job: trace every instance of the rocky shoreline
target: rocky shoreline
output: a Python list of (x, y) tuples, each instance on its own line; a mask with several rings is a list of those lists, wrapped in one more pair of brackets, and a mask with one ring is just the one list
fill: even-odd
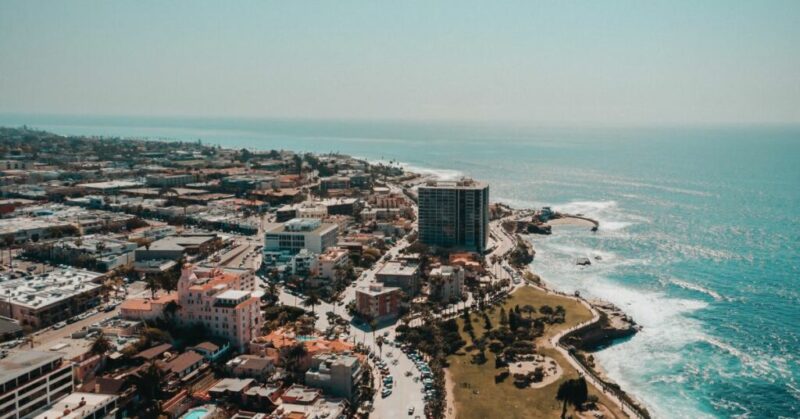
[[(604, 300), (583, 298), (576, 292), (575, 297), (580, 298), (598, 313), (599, 317), (596, 321), (567, 334), (561, 340), (578, 362), (584, 366), (602, 385), (605, 391), (612, 392), (631, 406), (638, 417), (649, 418), (649, 413), (642, 403), (623, 390), (617, 383), (610, 379), (600, 365), (596, 363), (592, 353), (636, 334), (641, 330), (641, 326), (621, 309), (612, 303)], [(569, 225), (589, 228), (593, 233), (599, 229), (599, 221), (580, 215), (575, 215), (552, 212), (544, 214), (540, 211), (532, 212), (519, 212), (520, 216), (503, 224), (505, 229), (520, 239), (519, 235), (530, 234), (551, 235), (553, 225)], [(536, 285), (549, 291), (554, 292), (540, 277), (528, 268), (523, 268), (524, 276)], [(536, 253), (530, 241), (522, 240), (529, 244), (525, 249), (532, 258)]]
[(569, 336), (565, 339), (565, 343), (569, 344), (577, 349), (589, 352), (595, 351), (611, 345), (618, 340), (630, 337), (642, 329), (633, 319), (612, 303), (597, 299), (591, 299), (586, 301), (600, 313), (600, 320), (596, 323)]

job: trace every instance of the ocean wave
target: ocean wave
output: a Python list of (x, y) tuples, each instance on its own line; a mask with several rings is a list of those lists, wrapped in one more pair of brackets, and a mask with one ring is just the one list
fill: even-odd
[(714, 291), (696, 284), (691, 283), (677, 278), (670, 278), (669, 283), (673, 284), (681, 288), (685, 289), (699, 292), (710, 296), (716, 300), (722, 301), (727, 299), (718, 293)]
[(740, 419), (746, 419), (751, 417), (752, 412), (740, 403), (732, 400), (722, 399), (717, 400), (711, 400), (710, 402), (715, 409), (725, 411), (731, 418)]
[(708, 197), (716, 196), (710, 192), (691, 189), (674, 187), (649, 183), (618, 179), (614, 179), (607, 177), (601, 177), (598, 181), (609, 185), (622, 186), (628, 186), (638, 188), (654, 189), (666, 192), (683, 194), (695, 196)]

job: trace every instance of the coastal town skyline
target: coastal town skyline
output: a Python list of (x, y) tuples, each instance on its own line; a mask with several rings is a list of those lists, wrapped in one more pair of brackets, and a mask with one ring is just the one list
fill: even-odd
[(63, 2), (0, 0), (0, 340), (0, 419), (525, 419), (800, 418), (800, 115), (800, 0), (613, 1), (401, 2), (240, 0), (113, 1), (79, 0)]

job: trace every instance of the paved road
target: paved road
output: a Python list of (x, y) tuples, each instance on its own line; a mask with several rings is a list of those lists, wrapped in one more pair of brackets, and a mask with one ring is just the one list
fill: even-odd
[[(98, 311), (86, 318), (65, 326), (59, 329), (47, 328), (32, 334), (33, 342), (33, 350), (45, 346), (62, 339), (69, 337), (75, 332), (82, 330), (84, 327), (88, 327), (93, 324), (119, 315), (119, 306), (112, 311), (108, 312)], [(128, 298), (135, 298), (149, 296), (151, 293), (143, 288), (143, 283), (137, 282), (126, 287), (129, 293)], [(25, 349), (29, 349), (31, 345), (23, 345), (14, 348), (20, 350)]]

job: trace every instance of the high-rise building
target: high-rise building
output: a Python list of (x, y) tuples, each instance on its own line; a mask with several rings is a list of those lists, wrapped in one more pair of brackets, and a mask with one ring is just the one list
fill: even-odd
[(489, 206), (489, 189), (488, 184), (468, 179), (463, 179), (456, 181), (443, 181), (431, 182), (418, 188), (419, 206), (419, 240), (423, 243), (428, 245), (468, 250), (483, 253), (487, 245), (488, 236)]

